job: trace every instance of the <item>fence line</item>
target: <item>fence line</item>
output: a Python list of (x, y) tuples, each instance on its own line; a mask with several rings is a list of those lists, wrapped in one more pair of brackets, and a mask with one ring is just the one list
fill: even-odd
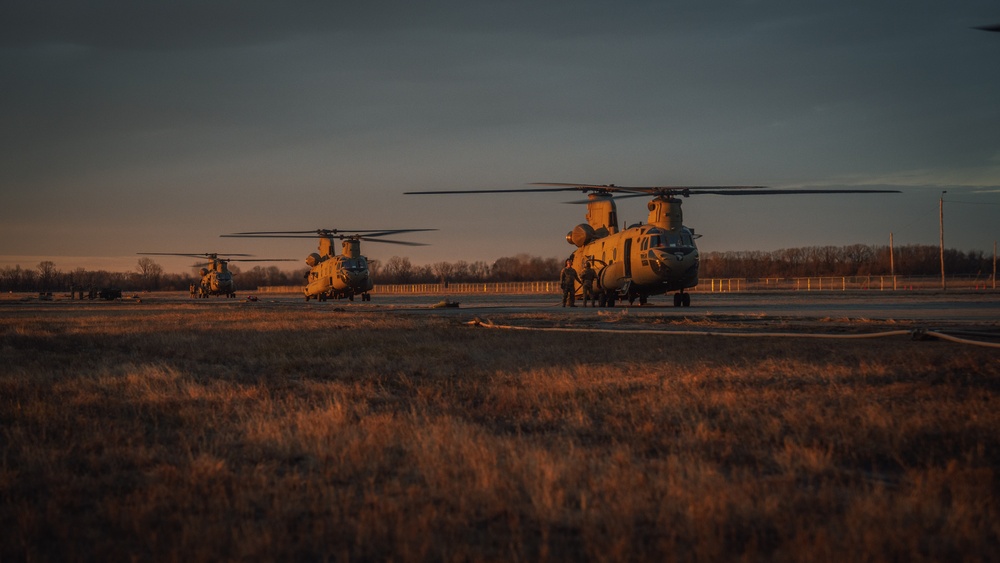
[[(729, 293), (771, 291), (890, 291), (925, 290), (940, 289), (941, 279), (935, 276), (885, 276), (829, 276), (778, 278), (702, 278), (698, 286), (687, 291), (694, 293)], [(558, 294), (562, 292), (557, 281), (540, 282), (487, 282), (477, 283), (377, 284), (371, 293), (384, 295), (397, 294), (424, 294), (437, 295), (460, 294)], [(947, 288), (957, 290), (996, 290), (994, 280), (990, 277), (965, 276), (948, 278), (946, 282)], [(303, 293), (304, 286), (262, 286), (257, 288), (257, 293)]]
[[(422, 284), (377, 284), (370, 293), (375, 294), (500, 294), (508, 293), (513, 294), (554, 294), (561, 293), (558, 282), (485, 282), (481, 283), (454, 283), (442, 284), (438, 283)], [(262, 286), (257, 288), (258, 293), (303, 293), (304, 286)]]
[[(936, 276), (907, 276), (871, 275), (869, 276), (827, 276), (775, 278), (702, 278), (698, 286), (690, 291), (711, 293), (778, 290), (783, 291), (886, 291), (931, 290), (941, 289), (941, 278)], [(991, 276), (955, 276), (946, 279), (946, 288), (958, 290), (996, 290), (996, 285)]]

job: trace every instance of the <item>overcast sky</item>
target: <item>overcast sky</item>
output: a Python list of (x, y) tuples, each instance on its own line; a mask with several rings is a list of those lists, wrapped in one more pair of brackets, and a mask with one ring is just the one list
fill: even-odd
[[(899, 195), (692, 197), (684, 202), (685, 223), (703, 235), (701, 250), (768, 250), (809, 245), (887, 244), (892, 231), (896, 244), (938, 244), (938, 201), (944, 189), (946, 246), (991, 253), (1000, 225), (1000, 34), (972, 28), (1000, 23), (1000, 5), (992, 1), (587, 1), (328, 2), (74, 0), (18, 2), (0, 2), (0, 265), (31, 267), (48, 258), (60, 269), (134, 269), (138, 252), (227, 252), (302, 259), (316, 248), (312, 240), (219, 239), (219, 234), (256, 230), (439, 228), (438, 232), (402, 235), (426, 248), (364, 243), (363, 250), (371, 258), (408, 257), (414, 262), (493, 260), (520, 253), (561, 258), (573, 249), (563, 238), (586, 213), (565, 194), (429, 196), (402, 195), (404, 191), (525, 187), (528, 182), (571, 182), (634, 185), (892, 186), (905, 192)], [(646, 221), (645, 200), (632, 198), (618, 204), (622, 221)], [(157, 259), (169, 271), (189, 271), (190, 259)]]

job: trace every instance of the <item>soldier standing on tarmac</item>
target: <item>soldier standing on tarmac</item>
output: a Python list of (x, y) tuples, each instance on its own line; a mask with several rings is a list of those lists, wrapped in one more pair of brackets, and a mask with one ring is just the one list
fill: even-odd
[(562, 306), (575, 307), (575, 283), (580, 281), (578, 274), (572, 266), (572, 260), (567, 258), (565, 268), (561, 271), (560, 278), (560, 283), (563, 293)]
[(580, 277), (583, 291), (583, 297), (584, 307), (587, 307), (588, 300), (592, 300), (593, 302), (592, 306), (596, 307), (598, 305), (597, 300), (597, 295), (594, 289), (594, 282), (597, 276), (596, 271), (592, 268), (592, 263), (589, 259), (585, 264), (585, 268)]

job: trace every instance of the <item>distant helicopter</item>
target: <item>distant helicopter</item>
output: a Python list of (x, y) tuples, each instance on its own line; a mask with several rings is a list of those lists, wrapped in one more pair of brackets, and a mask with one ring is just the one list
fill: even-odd
[(192, 297), (207, 298), (211, 295), (219, 296), (224, 295), (228, 298), (236, 298), (233, 274), (228, 268), (228, 263), (232, 261), (245, 262), (259, 262), (292, 261), (294, 259), (253, 259), (231, 258), (253, 256), (248, 254), (227, 254), (222, 257), (217, 253), (170, 253), (140, 252), (141, 255), (176, 256), (185, 256), (197, 258), (206, 258), (210, 261), (202, 264), (195, 264), (195, 267), (200, 267), (199, 273), (201, 277), (200, 283), (192, 290)]
[[(346, 298), (352, 301), (356, 295), (360, 295), (363, 302), (372, 300), (369, 292), (375, 287), (370, 275), (368, 259), (360, 253), (360, 242), (365, 241), (414, 246), (422, 246), (426, 244), (378, 238), (384, 236), (411, 232), (430, 231), (434, 229), (360, 230), (317, 229), (312, 231), (266, 231), (235, 233), (221, 236), (227, 237), (286, 238), (319, 238), (318, 253), (311, 253), (304, 262), (312, 269), (306, 274), (307, 284), (304, 291), (306, 301), (313, 299), (321, 300)], [(333, 239), (341, 239), (343, 255), (335, 255)]]
[[(627, 300), (632, 304), (637, 298), (640, 304), (646, 304), (649, 296), (676, 291), (672, 300), (675, 307), (690, 307), (691, 297), (685, 290), (698, 285), (699, 255), (694, 239), (701, 237), (684, 225), (680, 198), (703, 194), (738, 195), (820, 194), (835, 193), (898, 193), (898, 190), (842, 189), (805, 190), (801, 189), (773, 189), (762, 186), (681, 186), (631, 187), (608, 185), (557, 183), (532, 183), (538, 186), (552, 186), (547, 188), (432, 191), (405, 192), (411, 194), (522, 193), (572, 191), (587, 193), (588, 200), (572, 203), (587, 203), (586, 223), (581, 223), (566, 235), (566, 240), (577, 247), (572, 256), (573, 267), (580, 273), (589, 262), (598, 273), (594, 284), (600, 306), (614, 306), (616, 300)], [(619, 230), (615, 199), (650, 196), (648, 222)]]

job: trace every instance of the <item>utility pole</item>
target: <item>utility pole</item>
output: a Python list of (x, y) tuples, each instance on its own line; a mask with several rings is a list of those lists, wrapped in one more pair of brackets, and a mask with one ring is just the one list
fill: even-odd
[(945, 270), (944, 249), (944, 234), (943, 211), (943, 195), (947, 192), (942, 190), (939, 202), (939, 210), (940, 254), (941, 282), (941, 289), (946, 290)]
[(890, 266), (891, 276), (893, 284), (893, 289), (895, 292), (897, 288), (896, 277), (894, 269), (894, 255), (893, 234), (894, 233), (890, 232)]
[(996, 290), (996, 277), (997, 255), (997, 243), (998, 242), (994, 241), (993, 250), (993, 265), (992, 288)]

